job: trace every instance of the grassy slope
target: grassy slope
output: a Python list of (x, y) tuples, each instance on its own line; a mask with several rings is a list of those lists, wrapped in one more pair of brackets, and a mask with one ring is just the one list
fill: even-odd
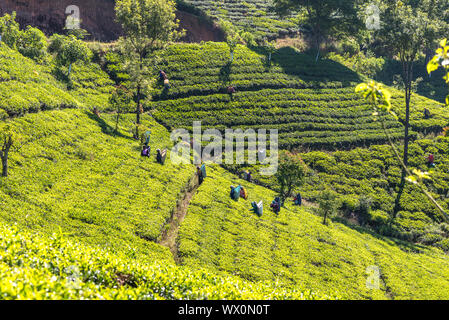
[[(127, 132), (132, 126), (132, 114), (122, 121), (121, 135), (115, 136), (111, 133), (111, 117), (107, 116), (99, 120), (83, 110), (66, 110), (31, 114), (13, 121), (13, 125), (21, 130), (28, 141), (19, 152), (12, 153), (10, 157), (10, 177), (0, 180), (0, 200), (1, 206), (0, 219), (11, 225), (17, 223), (21, 229), (38, 230), (49, 235), (60, 228), (69, 236), (89, 243), (113, 248), (124, 252), (146, 254), (152, 259), (157, 258), (172, 260), (169, 251), (152, 242), (159, 237), (162, 228), (170, 216), (180, 192), (195, 172), (193, 166), (185, 166), (175, 167), (169, 162), (163, 167), (156, 163), (155, 157), (141, 159), (139, 143), (131, 138), (131, 133)], [(171, 143), (165, 129), (146, 116), (143, 122), (152, 129), (151, 147), (154, 155), (157, 148), (169, 147)]]
[(39, 65), (32, 60), (24, 57), (18, 52), (7, 47), (4, 43), (0, 43), (0, 118), (2, 111), (10, 115), (19, 115), (28, 112), (50, 109), (54, 109), (60, 107), (77, 107), (81, 105), (73, 96), (66, 92), (64, 86), (53, 78), (48, 67)]
[[(187, 217), (180, 229), (180, 252), (184, 264), (193, 268), (206, 267), (213, 271), (237, 275), (249, 280), (266, 280), (293, 287), (297, 285), (309, 287), (324, 293), (331, 291), (345, 298), (406, 299), (447, 299), (449, 286), (449, 258), (439, 250), (396, 242), (367, 233), (363, 229), (355, 230), (335, 222), (330, 227), (321, 225), (322, 219), (313, 215), (306, 210), (295, 208), (290, 204), (282, 210), (279, 216), (274, 215), (268, 207), (276, 193), (264, 188), (246, 183), (217, 167), (210, 167), (208, 177), (200, 188), (190, 205)], [(366, 289), (367, 274), (365, 269), (373, 264), (381, 269), (382, 278), (381, 291)], [(249, 201), (241, 200), (237, 203), (229, 198), (229, 185), (241, 184), (249, 189)], [(250, 211), (252, 201), (264, 200), (264, 215), (260, 219)]]

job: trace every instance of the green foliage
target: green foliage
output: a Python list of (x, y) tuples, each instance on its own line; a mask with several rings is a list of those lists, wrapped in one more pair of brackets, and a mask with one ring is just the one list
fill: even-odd
[(353, 55), (348, 54), (345, 48), (345, 53), (341, 54), (334, 53), (332, 52), (327, 55), (328, 58), (342, 64), (358, 73), (362, 74), (370, 78), (376, 78), (380, 72), (381, 73), (384, 68), (386, 64), (386, 59), (382, 57), (376, 57), (371, 54), (365, 54), (361, 51)]
[(273, 0), (275, 10), (281, 14), (285, 14), (294, 10), (303, 13), (304, 18), (302, 22), (304, 28), (310, 31), (316, 42), (316, 46), (319, 52), (322, 41), (329, 37), (338, 38), (344, 35), (355, 33), (361, 26), (362, 22), (358, 13), (359, 6), (358, 0), (347, 0), (345, 1), (335, 0), (315, 1), (301, 0)]
[(92, 56), (92, 52), (83, 41), (77, 38), (73, 35), (66, 36), (55, 34), (50, 38), (49, 52), (55, 54), (55, 60), (57, 67), (68, 67), (68, 71), (67, 78), (71, 79), (70, 78), (71, 71), (72, 65), (79, 61), (85, 62), (89, 62)]
[(116, 11), (117, 21), (122, 25), (126, 38), (134, 49), (135, 52), (142, 55), (150, 51), (163, 48), (166, 44), (178, 38), (180, 34), (177, 30), (179, 23), (175, 18), (175, 4), (173, 1), (155, 0), (118, 0), (115, 9)]
[(318, 210), (320, 215), (323, 216), (323, 224), (326, 225), (327, 223), (327, 219), (331, 217), (331, 215), (335, 213), (338, 206), (337, 199), (338, 195), (332, 190), (328, 188), (327, 188), (321, 192), (318, 197), (317, 202), (319, 204), (319, 208)]
[(36, 64), (33, 60), (26, 58), (16, 51), (0, 43), (0, 110), (4, 110), (9, 116), (17, 116), (26, 113), (59, 108), (80, 107), (82, 103), (65, 91), (65, 87), (54, 78), (51, 74), (51, 68), (44, 65)]
[[(445, 76), (442, 78), (445, 80), (446, 84), (449, 84), (449, 46), (446, 39), (445, 39), (440, 42), (440, 48), (437, 49), (436, 54), (429, 62), (427, 66), (427, 70), (430, 75), (433, 71), (435, 71), (441, 66), (445, 71)], [(449, 106), (449, 94), (446, 98), (446, 105)]]
[(75, 63), (72, 68), (71, 83), (72, 91), (67, 92), (65, 83), (57, 81), (51, 73), (53, 68), (53, 64), (38, 64), (5, 45), (0, 43), (0, 113), (10, 116), (16, 116), (31, 112), (56, 109), (84, 107), (90, 109), (96, 107), (100, 110), (109, 110), (109, 97), (113, 89), (113, 81), (101, 70), (100, 66), (92, 63)]
[(7, 44), (11, 49), (16, 49), (25, 56), (36, 60), (40, 60), (45, 56), (47, 47), (47, 40), (43, 32), (36, 28), (29, 26), (25, 30), (21, 31), (19, 27), (19, 23), (15, 21), (16, 15), (14, 11), (12, 15), (6, 14), (2, 17), (0, 17), (0, 33), (3, 42)]
[(37, 60), (41, 59), (45, 56), (48, 44), (47, 45), (47, 40), (43, 32), (39, 29), (28, 26), (26, 30), (23, 31), (21, 36), (17, 43), (17, 50), (21, 53), (26, 57)]
[(12, 15), (6, 14), (0, 18), (0, 34), (2, 38), (2, 42), (3, 42), (11, 48), (15, 50), (17, 42), (20, 38), (21, 33), (19, 24), (16, 20), (16, 12), (13, 12)]
[(125, 37), (120, 38), (119, 43), (120, 50), (125, 58), (125, 62), (124, 66), (130, 78), (128, 87), (135, 89), (136, 111), (136, 124), (140, 124), (141, 100), (153, 83), (150, 79), (149, 75), (157, 63), (157, 58), (155, 51), (162, 49), (169, 43), (179, 38), (183, 34), (177, 31), (180, 22), (176, 20), (175, 7), (174, 1), (158, 0), (118, 0), (115, 7), (117, 20), (121, 25), (125, 33)]
[(231, 276), (219, 276), (200, 270), (195, 271), (159, 262), (147, 262), (121, 254), (87, 246), (73, 241), (69, 241), (58, 233), (45, 237), (18, 231), (16, 227), (6, 226), (0, 222), (0, 249), (2, 253), (0, 260), (0, 270), (2, 274), (0, 281), (0, 299), (5, 300), (19, 299), (32, 300), (78, 300), (82, 299), (97, 300), (118, 300), (205, 299), (209, 300), (290, 299), (328, 299), (328, 296), (313, 294), (307, 291), (287, 290), (268, 284), (246, 282)]
[(279, 160), (279, 164), (278, 169), (275, 176), (278, 181), (280, 188), (280, 194), (283, 201), (292, 195), (292, 194), (297, 188), (301, 187), (304, 182), (305, 170), (306, 170), (305, 165), (300, 157), (284, 150), (280, 155)]

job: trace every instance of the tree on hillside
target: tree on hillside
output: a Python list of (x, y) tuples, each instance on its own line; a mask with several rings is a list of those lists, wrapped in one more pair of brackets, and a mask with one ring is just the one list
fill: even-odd
[(122, 86), (117, 86), (110, 97), (109, 101), (111, 106), (116, 112), (116, 121), (115, 132), (118, 133), (118, 127), (121, 115), (127, 113), (131, 111), (132, 98), (132, 94), (128, 91), (126, 87)]
[[(434, 33), (436, 29), (435, 25), (436, 21), (431, 20), (423, 5), (426, 1), (408, 1), (412, 4), (406, 4), (401, 1), (393, 0), (385, 0), (381, 15), (382, 27), (377, 33), (376, 36), (392, 54), (400, 60), (402, 67), (402, 80), (404, 85), (405, 103), (405, 112), (404, 127), (405, 125), (403, 163), (406, 168), (408, 165), (409, 151), (410, 109), (410, 105), (413, 87), (414, 65), (420, 54), (424, 51), (428, 44), (430, 34), (434, 34), (432, 38), (436, 36)], [(400, 188), (396, 201), (394, 212), (397, 214), (400, 209), (400, 200), (406, 177), (406, 171), (403, 167)]]
[(21, 31), (18, 22), (15, 21), (16, 14), (14, 11), (12, 15), (7, 14), (0, 18), (0, 34), (2, 41), (12, 49), (16, 49), (23, 55), (32, 59), (38, 60), (46, 54), (47, 40), (43, 32), (39, 29), (28, 26), (26, 30)]
[(244, 41), (239, 33), (239, 30), (230, 22), (226, 20), (220, 20), (219, 22), (219, 26), (221, 30), (225, 33), (225, 39), (227, 44), (230, 51), (230, 62), (231, 64), (234, 60), (235, 49), (239, 43), (243, 44), (245, 42)]
[(117, 20), (122, 26), (126, 36), (119, 39), (120, 48), (125, 58), (125, 66), (130, 76), (130, 85), (135, 90), (136, 112), (136, 125), (140, 125), (141, 101), (152, 82), (149, 80), (151, 72), (148, 66), (154, 66), (156, 57), (155, 52), (162, 49), (169, 43), (179, 38), (183, 34), (177, 31), (179, 24), (175, 14), (176, 9), (174, 1), (168, 0), (118, 0), (115, 8), (116, 12)]
[(322, 217), (323, 215), (323, 224), (326, 225), (327, 223), (327, 219), (335, 213), (337, 209), (338, 205), (337, 195), (333, 190), (329, 189), (324, 189), (319, 195), (317, 201), (319, 205), (319, 209), (318, 210)]
[(8, 161), (10, 152), (14, 149), (19, 149), (20, 137), (12, 128), (8, 123), (0, 128), (0, 158), (2, 162), (2, 177), (8, 177)]
[(70, 76), (73, 64), (79, 61), (89, 61), (92, 56), (92, 52), (82, 40), (78, 39), (72, 35), (66, 36), (55, 34), (50, 39), (50, 45), (48, 49), (50, 53), (56, 53), (55, 61), (58, 68), (65, 67), (69, 68), (68, 69), (67, 77), (70, 81)]
[(18, 22), (16, 22), (16, 12), (13, 12), (12, 15), (6, 14), (0, 18), (0, 31), (1, 41), (3, 42), (11, 48), (15, 49), (17, 41), (20, 37), (20, 27)]
[(278, 170), (275, 175), (280, 187), (280, 196), (282, 200), (282, 203), (290, 196), (295, 189), (301, 187), (304, 182), (306, 168), (304, 163), (299, 155), (295, 155), (287, 151), (282, 151), (280, 154), (279, 165)]
[(22, 31), (19, 39), (17, 42), (17, 48), (19, 52), (23, 55), (32, 59), (38, 60), (45, 56), (48, 44), (45, 34), (39, 29), (28, 26), (26, 30)]
[[(384, 133), (387, 138), (393, 152), (400, 165), (408, 176), (406, 180), (418, 186), (421, 191), (435, 206), (441, 213), (444, 219), (449, 223), (449, 216), (441, 205), (437, 202), (424, 184), (424, 180), (431, 180), (430, 176), (428, 172), (423, 172), (417, 169), (412, 170), (408, 168), (396, 147), (388, 130), (387, 129), (385, 122), (387, 116), (392, 116), (397, 119), (396, 114), (391, 109), (391, 93), (380, 84), (373, 81), (368, 82), (370, 83), (361, 83), (356, 88), (356, 92), (360, 93), (368, 102), (373, 107), (374, 111), (373, 116), (375, 117), (375, 121), (379, 120), (382, 126)], [(449, 46), (444, 50), (438, 50), (436, 58), (432, 61), (436, 60), (436, 67), (429, 63), (428, 70), (437, 70), (439, 62), (444, 61), (444, 54), (441, 55), (445, 50), (448, 63), (449, 65)], [(392, 222), (396, 217), (397, 212), (393, 212), (391, 219)], [(441, 44), (444, 46), (446, 42), (444, 40)], [(447, 76), (449, 80), (449, 72)]]
[(312, 1), (308, 0), (274, 0), (274, 10), (282, 16), (296, 11), (302, 13), (301, 23), (304, 29), (308, 29), (314, 39), (317, 51), (316, 61), (319, 58), (321, 45), (329, 36), (338, 37), (343, 34), (354, 33), (362, 26), (362, 21), (358, 13), (360, 0), (316, 0)]

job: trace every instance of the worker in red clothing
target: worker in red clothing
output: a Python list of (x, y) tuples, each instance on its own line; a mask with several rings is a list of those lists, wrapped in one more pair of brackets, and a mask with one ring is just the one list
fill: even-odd
[(428, 166), (433, 168), (434, 167), (435, 167), (434, 159), (434, 155), (433, 154), (429, 154), (428, 159), (427, 157), (428, 165)]
[(231, 86), (229, 86), (227, 90), (228, 93), (230, 97), (231, 101), (233, 101), (233, 94), (237, 92), (236, 91), (235, 87)]

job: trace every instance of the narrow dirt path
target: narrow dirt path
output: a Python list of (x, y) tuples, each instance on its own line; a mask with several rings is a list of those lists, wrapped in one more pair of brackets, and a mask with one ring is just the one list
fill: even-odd
[(180, 258), (178, 255), (178, 246), (176, 242), (180, 226), (184, 219), (187, 213), (189, 205), (199, 186), (198, 182), (198, 178), (196, 174), (191, 178), (188, 186), (186, 190), (183, 194), (182, 199), (178, 200), (177, 206), (171, 217), (165, 227), (159, 244), (169, 248), (173, 256), (176, 263), (180, 265)]

